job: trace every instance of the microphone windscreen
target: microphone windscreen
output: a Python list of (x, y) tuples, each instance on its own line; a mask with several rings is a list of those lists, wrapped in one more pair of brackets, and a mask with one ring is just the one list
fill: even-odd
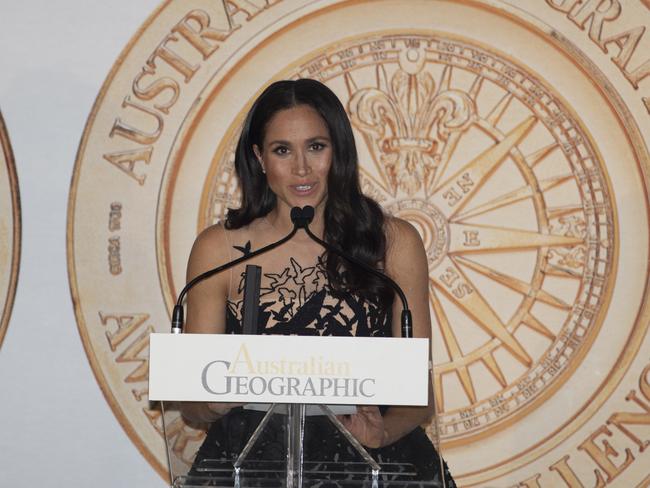
[(302, 208), (303, 219), (305, 219), (308, 224), (313, 220), (314, 214), (314, 208), (311, 206), (306, 206)]
[(314, 208), (310, 206), (306, 206), (302, 208), (298, 207), (294, 207), (291, 209), (290, 216), (293, 223), (297, 228), (303, 228), (309, 225), (313, 219), (314, 215)]
[(292, 223), (296, 224), (296, 221), (301, 219), (302, 217), (302, 208), (295, 206), (297, 207), (292, 207), (290, 214), (290, 216)]

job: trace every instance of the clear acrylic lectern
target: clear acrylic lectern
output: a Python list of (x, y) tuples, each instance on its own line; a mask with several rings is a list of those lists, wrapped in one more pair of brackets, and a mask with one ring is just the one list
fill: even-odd
[[(432, 447), (422, 431), (413, 432), (422, 443), (404, 442), (399, 452), (365, 449), (344, 427), (338, 416), (355, 413), (356, 405), (427, 405), (430, 390), (428, 368), (429, 345), (427, 339), (189, 334), (158, 334), (150, 335), (149, 399), (160, 403), (170, 470), (170, 483), (174, 488), (202, 486), (216, 487), (330, 488), (445, 487), (441, 480), (429, 479), (408, 462)], [(239, 405), (207, 425), (200, 419), (215, 418), (209, 410), (221, 402)], [(407, 462), (385, 462), (389, 459)]]
[[(300, 488), (304, 487), (335, 488), (390, 488), (443, 487), (440, 480), (420, 479), (413, 465), (406, 463), (383, 463), (374, 459), (347, 431), (327, 405), (279, 404), (268, 405), (261, 409), (236, 408), (228, 416), (224, 428), (207, 425), (202, 426), (209, 432), (214, 429), (227, 434), (232, 431), (233, 439), (220, 439), (231, 444), (223, 449), (230, 451), (236, 443), (235, 452), (229, 456), (220, 456), (218, 450), (204, 444), (210, 443), (210, 434), (204, 439), (178, 445), (177, 427), (183, 404), (161, 401), (166, 445), (169, 459), (171, 487), (176, 488), (211, 487), (216, 488)], [(331, 423), (341, 434), (342, 445), (336, 446), (342, 453), (341, 459), (319, 459), (318, 446), (329, 441), (319, 437), (324, 423)], [(242, 430), (251, 433), (246, 439), (239, 439)], [(241, 422), (249, 424), (242, 428)]]

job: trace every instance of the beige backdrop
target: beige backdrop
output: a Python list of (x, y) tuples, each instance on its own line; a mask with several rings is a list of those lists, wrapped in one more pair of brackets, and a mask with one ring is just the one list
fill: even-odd
[[(66, 207), (75, 157), (84, 125), (103, 80), (125, 44), (157, 4), (157, 0), (122, 1), (76, 0), (29, 0), (22, 2), (0, 2), (0, 109), (4, 123), (0, 131), (0, 348), (0, 483), (1, 487), (80, 487), (113, 488), (119, 486), (162, 487), (166, 484), (138, 452), (107, 405), (90, 368), (77, 327), (69, 291), (66, 261)], [(10, 140), (14, 160), (7, 149)]]
[[(78, 326), (91, 366), (111, 408), (136, 446), (161, 475), (166, 470), (159, 415), (147, 403), (147, 342), (150, 331), (167, 331), (172, 300), (183, 283), (185, 261), (194, 236), (238, 199), (231, 150), (244, 113), (257, 92), (274, 79), (312, 77), (323, 81), (339, 95), (351, 116), (360, 151), (364, 189), (392, 213), (409, 220), (421, 231), (429, 255), (435, 385), (444, 455), (461, 486), (648, 486), (650, 433), (650, 349), (646, 287), (648, 280), (648, 141), (650, 134), (649, 6), (640, 1), (592, 0), (505, 1), (383, 0), (370, 1), (244, 0), (212, 1), (165, 1), (134, 35), (112, 68), (86, 125), (71, 183), (67, 232), (68, 271)], [(202, 435), (177, 421), (175, 432), (180, 456), (201, 441)]]

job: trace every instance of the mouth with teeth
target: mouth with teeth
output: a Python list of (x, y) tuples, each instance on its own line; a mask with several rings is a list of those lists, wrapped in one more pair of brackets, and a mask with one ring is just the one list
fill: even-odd
[(317, 183), (310, 183), (308, 184), (292, 185), (291, 188), (294, 192), (295, 193), (301, 196), (303, 196), (311, 194), (313, 189), (316, 187)]

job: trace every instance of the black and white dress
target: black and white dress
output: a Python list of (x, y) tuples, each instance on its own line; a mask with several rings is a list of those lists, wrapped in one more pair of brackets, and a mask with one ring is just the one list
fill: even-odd
[[(289, 256), (281, 266), (276, 258), (261, 264), (263, 272), (259, 311), (258, 334), (382, 337), (392, 336), (390, 311), (350, 293), (332, 291), (320, 256), (312, 266), (305, 266)], [(197, 460), (212, 458), (231, 459), (237, 456), (261, 419), (262, 413), (241, 409), (235, 409), (211, 425), (206, 438), (197, 455)], [(414, 466), (420, 479), (433, 481), (440, 479), (440, 460), (433, 445), (422, 428), (418, 427), (391, 445), (377, 449), (368, 449), (369, 454), (380, 463), (409, 463)], [(361, 461), (358, 454), (326, 416), (307, 417), (305, 430), (304, 449), (305, 461), (316, 461), (326, 468), (327, 463)], [(286, 455), (284, 449), (284, 433), (280, 425), (274, 426), (270, 422), (248, 457), (259, 459), (282, 460)], [(243, 279), (243, 268), (233, 274), (226, 314), (226, 333), (241, 333)], [(455, 488), (454, 481), (445, 465), (446, 487)], [(251, 251), (250, 240), (245, 245), (232, 247), (245, 254)]]

